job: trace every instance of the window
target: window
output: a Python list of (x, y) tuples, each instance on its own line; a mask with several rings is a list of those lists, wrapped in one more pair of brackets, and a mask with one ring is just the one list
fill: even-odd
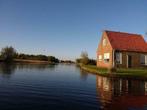
[(98, 57), (99, 61), (102, 61), (102, 55), (99, 55)]
[(143, 65), (147, 65), (147, 55), (145, 55), (141, 54), (140, 59), (140, 63)]
[(104, 53), (104, 62), (108, 63), (110, 58), (110, 53)]
[(105, 38), (104, 40), (103, 38), (103, 46), (106, 46), (106, 42), (107, 43)]
[(116, 52), (116, 63), (118, 64), (122, 64), (122, 53), (118, 52)]

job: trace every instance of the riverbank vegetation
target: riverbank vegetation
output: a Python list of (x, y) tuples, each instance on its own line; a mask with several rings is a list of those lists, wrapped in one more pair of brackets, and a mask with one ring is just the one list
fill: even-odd
[(88, 72), (99, 74), (104, 75), (104, 74), (108, 74), (109, 72), (109, 70), (105, 68), (99, 68), (95, 65), (86, 65), (80, 64), (80, 66), (79, 64), (80, 68)]
[(14, 59), (16, 55), (16, 51), (13, 47), (9, 46), (11, 47), (6, 46), (8, 47), (2, 48), (0, 56), (1, 61), (8, 62), (12, 62)]
[(95, 65), (80, 65), (81, 69), (82, 69), (89, 72), (94, 73), (100, 74), (103, 75), (109, 74), (113, 75), (124, 76), (145, 76), (147, 79), (147, 69), (145, 68), (132, 68), (134, 69), (130, 68), (121, 68), (111, 69), (103, 68), (99, 68)]
[(88, 56), (88, 53), (86, 52), (82, 52), (80, 58), (77, 58), (76, 60), (76, 64), (87, 65), (96, 65), (96, 60), (92, 59), (91, 60)]
[(37, 63), (59, 63), (59, 59), (53, 56), (49, 56), (43, 55), (39, 54), (41, 55), (31, 55), (33, 54), (29, 55), (30, 54), (17, 53), (17, 52), (12, 46), (8, 47), (8, 46), (4, 48), (2, 48), (2, 49), (0, 53), (1, 53), (0, 56), (0, 61), (3, 62), (14, 62), (12, 61), (21, 62), (29, 62), (27, 63), (31, 62), (34, 63), (32, 62)]
[(122, 75), (127, 75), (140, 76), (146, 76), (147, 78), (147, 68), (117, 68), (116, 71), (117, 74)]
[(88, 56), (88, 53), (86, 52), (82, 52), (80, 58), (76, 59), (76, 63), (81, 69), (92, 73), (100, 74), (104, 75), (103, 74), (109, 73), (109, 70), (105, 68), (98, 68), (96, 65), (96, 60), (92, 59), (91, 60)]
[(17, 53), (15, 57), (15, 59), (17, 59), (18, 61), (18, 59), (23, 61), (27, 61), (27, 60), (31, 62), (33, 61), (37, 61), (35, 62), (40, 61), (48, 62), (53, 63), (51, 62), (55, 63), (59, 63), (59, 59), (55, 58), (57, 57), (52, 56), (40, 55), (42, 54), (38, 55), (34, 55), (24, 54), (20, 53), (20, 54)]

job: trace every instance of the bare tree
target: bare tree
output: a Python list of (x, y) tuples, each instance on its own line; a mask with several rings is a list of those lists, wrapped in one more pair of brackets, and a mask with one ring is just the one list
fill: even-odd
[(83, 51), (81, 54), (81, 63), (85, 65), (88, 64), (89, 61), (88, 54), (86, 51)]

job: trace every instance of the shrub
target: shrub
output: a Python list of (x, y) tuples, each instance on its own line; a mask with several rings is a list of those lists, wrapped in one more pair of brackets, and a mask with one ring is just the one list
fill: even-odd
[(1, 57), (4, 61), (9, 62), (13, 61), (14, 58), (16, 54), (16, 51), (13, 47), (9, 46), (11, 47), (6, 46), (8, 47), (2, 48), (1, 53)]

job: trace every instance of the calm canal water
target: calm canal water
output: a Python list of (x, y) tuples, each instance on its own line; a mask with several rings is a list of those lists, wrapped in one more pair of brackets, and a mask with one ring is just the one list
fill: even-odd
[(12, 65), (4, 64), (0, 64), (0, 110), (26, 110), (30, 109), (35, 110), (147, 110), (147, 82), (140, 80), (116, 79), (104, 77), (84, 72), (74, 65), (65, 65), (61, 64), (57, 65), (38, 65), (22, 64)]

